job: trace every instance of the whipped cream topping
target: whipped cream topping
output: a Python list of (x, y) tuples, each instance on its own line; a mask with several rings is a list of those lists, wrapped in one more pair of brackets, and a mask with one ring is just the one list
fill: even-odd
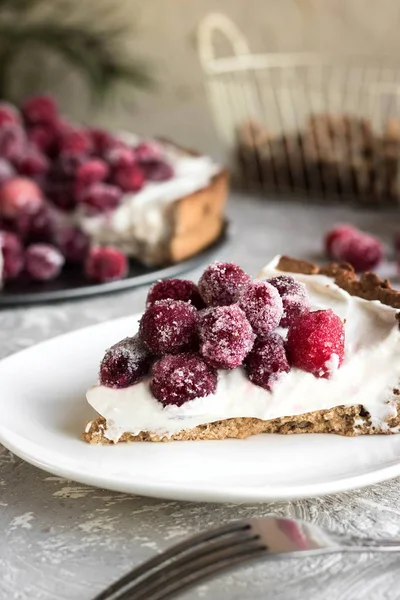
[[(180, 407), (174, 406), (163, 407), (152, 395), (147, 380), (125, 389), (116, 390), (97, 385), (88, 391), (87, 398), (92, 407), (107, 420), (106, 436), (116, 442), (125, 431), (134, 434), (146, 431), (158, 434), (171, 435), (179, 431), (215, 421), (237, 417), (250, 417), (266, 420), (287, 416), (291, 416), (340, 406), (363, 405), (370, 414), (373, 425), (385, 429), (385, 421), (396, 414), (393, 389), (397, 387), (400, 377), (400, 334), (395, 317), (397, 310), (376, 301), (369, 301), (349, 295), (326, 276), (285, 273), (306, 284), (310, 297), (313, 310), (330, 308), (345, 322), (345, 358), (342, 366), (328, 379), (319, 379), (310, 374), (295, 368), (280, 377), (271, 393), (251, 383), (241, 367), (231, 371), (219, 371), (217, 390), (215, 394), (188, 402)], [(259, 278), (264, 279), (282, 274), (276, 267), (279, 261), (279, 256), (262, 270)]]
[[(149, 253), (151, 261), (151, 248), (158, 245), (168, 234), (168, 218), (167, 213), (169, 204), (185, 196), (195, 192), (207, 186), (210, 182), (213, 176), (219, 172), (220, 168), (211, 158), (204, 156), (191, 156), (171, 145), (164, 144), (165, 157), (174, 169), (174, 177), (170, 180), (156, 183), (146, 182), (143, 188), (135, 193), (126, 193), (120, 206), (110, 214), (104, 215), (88, 216), (81, 212), (77, 212), (75, 218), (81, 228), (97, 242), (117, 244), (132, 257), (140, 254), (141, 258)], [(135, 135), (125, 133), (118, 136), (132, 146), (138, 143), (139, 139)]]

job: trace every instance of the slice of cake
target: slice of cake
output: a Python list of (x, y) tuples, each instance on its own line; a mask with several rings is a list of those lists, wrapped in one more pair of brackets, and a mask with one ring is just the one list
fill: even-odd
[(254, 281), (236, 265), (229, 263), (214, 263), (207, 268), (197, 285), (183, 279), (155, 283), (149, 292), (146, 310), (140, 322), (139, 333), (118, 343), (107, 351), (101, 364), (99, 383), (88, 391), (87, 400), (100, 416), (87, 424), (83, 438), (91, 443), (242, 438), (261, 433), (335, 433), (352, 436), (361, 434), (398, 433), (400, 425), (399, 406), (400, 345), (398, 315), (400, 294), (372, 273), (365, 273), (359, 280), (350, 265), (332, 263), (321, 268), (311, 263), (286, 257), (277, 257), (261, 271), (259, 279)]

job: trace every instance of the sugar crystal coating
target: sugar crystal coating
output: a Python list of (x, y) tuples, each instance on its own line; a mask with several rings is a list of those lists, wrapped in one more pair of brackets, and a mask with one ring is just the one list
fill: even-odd
[(175, 405), (180, 406), (186, 402), (194, 399), (204, 397), (214, 393), (217, 386), (217, 374), (216, 370), (205, 362), (202, 358), (195, 354), (191, 353), (182, 353), (174, 355), (168, 355), (160, 359), (153, 365), (150, 384), (150, 388), (155, 398), (161, 402), (164, 406), (169, 405)]
[(65, 262), (63, 256), (57, 248), (48, 244), (32, 244), (27, 249), (25, 255), (25, 267), (27, 272), (34, 280), (43, 281), (53, 279), (59, 275)]
[(234, 304), (239, 300), (241, 294), (251, 282), (251, 277), (247, 274), (237, 265), (233, 263), (223, 262), (214, 262), (205, 270), (200, 279), (198, 285), (201, 296), (207, 305), (212, 306), (220, 306)]
[(128, 261), (126, 255), (117, 248), (113, 246), (95, 246), (90, 249), (85, 261), (85, 274), (90, 279), (102, 283), (122, 279), (127, 274), (128, 268)]
[(245, 360), (245, 369), (251, 382), (271, 392), (274, 386), (284, 374), (290, 371), (290, 366), (286, 354), (283, 338), (279, 334), (273, 333), (265, 337), (256, 341), (251, 351)]
[(139, 333), (141, 339), (148, 350), (157, 355), (173, 354), (196, 349), (198, 344), (197, 323), (198, 321), (196, 309), (189, 303), (177, 300), (166, 299), (159, 301), (147, 308), (141, 319)]
[(17, 277), (22, 270), (24, 261), (24, 251), (19, 239), (15, 234), (5, 231), (0, 231), (0, 253), (2, 253), (3, 261), (3, 271), (2, 275), (5, 281)]
[(136, 384), (149, 372), (152, 362), (152, 358), (139, 339), (137, 335), (133, 337), (128, 337), (120, 341), (107, 350), (101, 363), (99, 377), (101, 385), (113, 388), (124, 388)]
[(193, 282), (189, 280), (177, 279), (170, 279), (158, 281), (150, 288), (145, 305), (149, 306), (160, 300), (167, 299), (180, 300), (185, 302), (189, 302), (198, 309), (204, 308), (205, 304), (200, 295), (197, 285)]
[(241, 297), (239, 303), (254, 331), (259, 337), (268, 334), (278, 327), (283, 314), (283, 307), (282, 300), (277, 289), (265, 281), (254, 281), (246, 288)]
[(283, 308), (283, 312), (280, 324), (281, 327), (288, 327), (302, 314), (310, 310), (310, 300), (306, 286), (302, 282), (296, 281), (293, 277), (286, 275), (281, 275), (268, 280), (268, 283), (276, 288), (279, 293), (282, 300)]
[(233, 369), (241, 365), (244, 359), (251, 349), (254, 343), (255, 335), (245, 314), (237, 304), (228, 306), (224, 306), (206, 309), (200, 315), (199, 333), (200, 337), (200, 353), (209, 364), (216, 368)]
[(316, 377), (329, 378), (343, 362), (344, 355), (345, 335), (343, 321), (330, 309), (306, 313), (300, 316), (289, 329), (286, 347), (288, 357), (291, 365), (298, 368), (311, 373)]

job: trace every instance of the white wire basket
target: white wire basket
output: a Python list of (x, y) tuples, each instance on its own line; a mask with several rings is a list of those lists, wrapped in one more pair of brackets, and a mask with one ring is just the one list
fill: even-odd
[[(233, 162), (235, 180), (244, 187), (265, 192), (284, 193), (293, 192), (301, 197), (332, 198), (379, 205), (400, 203), (399, 166), (400, 154), (400, 62), (394, 58), (373, 56), (331, 56), (307, 53), (287, 54), (252, 54), (245, 39), (234, 23), (223, 14), (210, 14), (199, 25), (198, 38), (199, 57), (205, 73), (208, 99), (218, 133)], [(232, 48), (232, 56), (221, 58), (216, 57), (215, 37), (219, 33), (226, 37)]]

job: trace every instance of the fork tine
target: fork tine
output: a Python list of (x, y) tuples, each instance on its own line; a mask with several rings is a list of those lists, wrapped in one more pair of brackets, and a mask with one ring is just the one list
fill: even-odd
[(206, 531), (186, 540), (185, 540), (139, 566), (131, 571), (97, 595), (93, 600), (113, 600), (117, 598), (116, 594), (122, 591), (124, 587), (141, 577), (148, 574), (155, 569), (159, 568), (183, 552), (215, 538), (227, 535), (232, 534), (238, 531), (249, 529), (251, 525), (246, 521), (235, 521), (219, 528)]
[(239, 535), (231, 536), (209, 542), (181, 555), (181, 557), (175, 560), (163, 568), (149, 574), (138, 582), (133, 581), (131, 586), (127, 586), (126, 591), (116, 597), (116, 600), (138, 600), (142, 598), (146, 600), (153, 591), (160, 591), (171, 582), (179, 580), (184, 576), (194, 573), (206, 565), (211, 564), (234, 557), (241, 553), (265, 547), (258, 541), (258, 536), (243, 535), (240, 531)]

